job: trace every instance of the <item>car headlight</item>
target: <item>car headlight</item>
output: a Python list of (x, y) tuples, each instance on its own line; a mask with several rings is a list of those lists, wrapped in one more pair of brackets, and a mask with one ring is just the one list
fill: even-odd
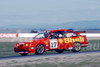
[(26, 47), (28, 47), (28, 44), (26, 44)]
[(17, 48), (19, 45), (20, 44), (16, 44)]

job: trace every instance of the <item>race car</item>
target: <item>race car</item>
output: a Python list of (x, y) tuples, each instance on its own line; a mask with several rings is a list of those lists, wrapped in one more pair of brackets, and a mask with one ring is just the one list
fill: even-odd
[(28, 55), (30, 53), (35, 53), (36, 55), (40, 55), (47, 51), (51, 50), (55, 50), (56, 52), (61, 53), (65, 51), (66, 50), (71, 50), (73, 52), (78, 52), (80, 51), (82, 47), (84, 47), (88, 46), (88, 42), (86, 36), (83, 36), (81, 35), (77, 32), (67, 29), (59, 29), (57, 30), (47, 30), (40, 33), (34, 37), (33, 38), (31, 41), (23, 42), (16, 43), (15, 47), (14, 45), (14, 50), (17, 54), (18, 53), (23, 56)]

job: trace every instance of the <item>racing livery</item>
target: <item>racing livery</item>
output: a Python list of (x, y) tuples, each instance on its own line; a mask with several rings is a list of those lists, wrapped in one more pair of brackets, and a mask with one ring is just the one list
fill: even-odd
[(22, 54), (20, 55), (24, 56), (30, 53), (35, 53), (37, 55), (42, 54), (47, 51), (50, 50), (54, 50), (59, 53), (61, 53), (66, 50), (71, 50), (73, 52), (78, 52), (80, 51), (82, 47), (84, 47), (88, 46), (88, 44), (86, 36), (83, 36), (81, 35), (77, 32), (67, 29), (61, 29), (59, 30), (47, 30), (40, 33), (34, 37), (31, 41), (23, 42), (16, 43), (15, 48), (14, 46), (14, 51), (17, 53)]

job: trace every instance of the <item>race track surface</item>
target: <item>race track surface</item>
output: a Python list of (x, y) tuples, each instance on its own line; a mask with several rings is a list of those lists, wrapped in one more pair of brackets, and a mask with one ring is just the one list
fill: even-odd
[(39, 55), (35, 55), (23, 56), (19, 56), (5, 57), (1, 57), (0, 60), (1, 61), (3, 62), (0, 62), (0, 67), (4, 67), (3, 66), (7, 67), (11, 67), (12, 66), (13, 67), (15, 65), (22, 65), (29, 64), (27, 65), (36, 64), (51, 63), (51, 64), (57, 62), (57, 64), (61, 63), (65, 63), (66, 65), (66, 61), (68, 63), (73, 63), (77, 64), (83, 62), (88, 62), (86, 61), (93, 62), (98, 62), (96, 63), (100, 62), (100, 51), (93, 51), (89, 52), (85, 52), (71, 53), (73, 52), (58, 54), (60, 53), (52, 54)]

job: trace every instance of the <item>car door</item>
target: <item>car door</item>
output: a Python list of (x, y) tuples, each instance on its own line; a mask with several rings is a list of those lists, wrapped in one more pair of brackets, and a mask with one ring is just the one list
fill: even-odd
[(63, 49), (64, 47), (64, 40), (62, 31), (56, 31), (58, 32), (53, 32), (49, 38), (50, 42), (50, 49)]

